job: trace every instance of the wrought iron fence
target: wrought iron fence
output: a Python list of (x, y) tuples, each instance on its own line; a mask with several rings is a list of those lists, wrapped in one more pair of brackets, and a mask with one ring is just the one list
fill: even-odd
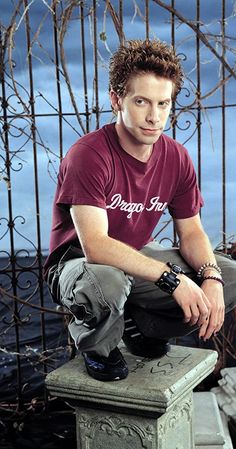
[[(186, 75), (185, 85), (173, 108), (166, 132), (187, 146), (196, 167), (200, 186), (206, 203), (202, 215), (204, 225), (214, 245), (225, 251), (230, 250), (234, 242), (236, 207), (236, 159), (234, 131), (235, 126), (236, 88), (235, 78), (236, 2), (231, 0), (215, 0), (186, 2), (182, 0), (116, 0), (112, 1), (46, 0), (2, 0), (0, 19), (1, 142), (0, 151), (0, 269), (1, 279), (0, 302), (1, 379), (5, 392), (20, 405), (30, 394), (35, 376), (37, 387), (46, 372), (70, 356), (70, 347), (64, 329), (64, 320), (59, 311), (54, 310), (42, 278), (43, 261), (48, 249), (51, 218), (51, 207), (59, 162), (71, 144), (80, 136), (113, 119), (107, 91), (107, 65), (112, 51), (125, 39), (156, 37), (171, 43), (181, 56)], [(166, 215), (157, 231), (158, 238), (176, 243), (175, 235)]]

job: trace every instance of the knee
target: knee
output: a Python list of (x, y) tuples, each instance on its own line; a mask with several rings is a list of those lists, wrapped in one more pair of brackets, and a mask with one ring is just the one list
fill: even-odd
[(93, 275), (95, 279), (94, 280), (99, 288), (101, 289), (103, 295), (106, 302), (111, 306), (118, 309), (123, 308), (125, 302), (130, 292), (132, 284), (131, 278), (126, 275), (123, 271), (111, 266), (103, 265), (98, 265), (86, 263), (87, 267)]

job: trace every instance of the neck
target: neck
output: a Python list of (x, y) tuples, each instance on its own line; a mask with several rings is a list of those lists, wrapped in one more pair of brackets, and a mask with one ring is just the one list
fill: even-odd
[(118, 136), (119, 142), (124, 151), (126, 152), (136, 159), (141, 161), (142, 162), (147, 162), (149, 159), (152, 153), (153, 148), (153, 144), (143, 144), (139, 142), (131, 135), (127, 135), (127, 132), (125, 132), (122, 126), (118, 123), (116, 123), (115, 127)]

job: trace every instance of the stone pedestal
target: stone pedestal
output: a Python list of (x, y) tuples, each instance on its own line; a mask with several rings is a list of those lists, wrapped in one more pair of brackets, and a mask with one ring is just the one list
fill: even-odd
[(51, 394), (63, 398), (75, 408), (77, 424), (77, 449), (194, 449), (193, 414), (193, 388), (201, 382), (214, 368), (218, 356), (215, 351), (176, 346), (172, 346), (169, 354), (160, 359), (141, 359), (122, 350), (129, 366), (129, 377), (119, 382), (103, 382), (97, 381), (88, 376), (81, 357), (76, 358), (48, 375), (46, 381), (47, 387)]

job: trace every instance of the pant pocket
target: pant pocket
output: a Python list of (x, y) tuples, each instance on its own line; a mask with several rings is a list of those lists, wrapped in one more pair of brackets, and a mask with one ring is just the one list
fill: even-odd
[(82, 324), (92, 328), (94, 327), (108, 315), (109, 309), (107, 304), (101, 304), (101, 293), (98, 287), (91, 278), (86, 268), (85, 258), (82, 259), (70, 260), (66, 262), (60, 276), (61, 302), (73, 315), (76, 320), (77, 324)]
[(62, 303), (63, 303), (67, 300), (69, 300), (73, 301), (73, 289), (77, 280), (78, 280), (82, 279), (84, 271), (84, 258), (80, 258), (82, 259), (75, 259), (64, 262), (63, 263), (64, 265), (61, 271), (59, 279), (61, 298)]

